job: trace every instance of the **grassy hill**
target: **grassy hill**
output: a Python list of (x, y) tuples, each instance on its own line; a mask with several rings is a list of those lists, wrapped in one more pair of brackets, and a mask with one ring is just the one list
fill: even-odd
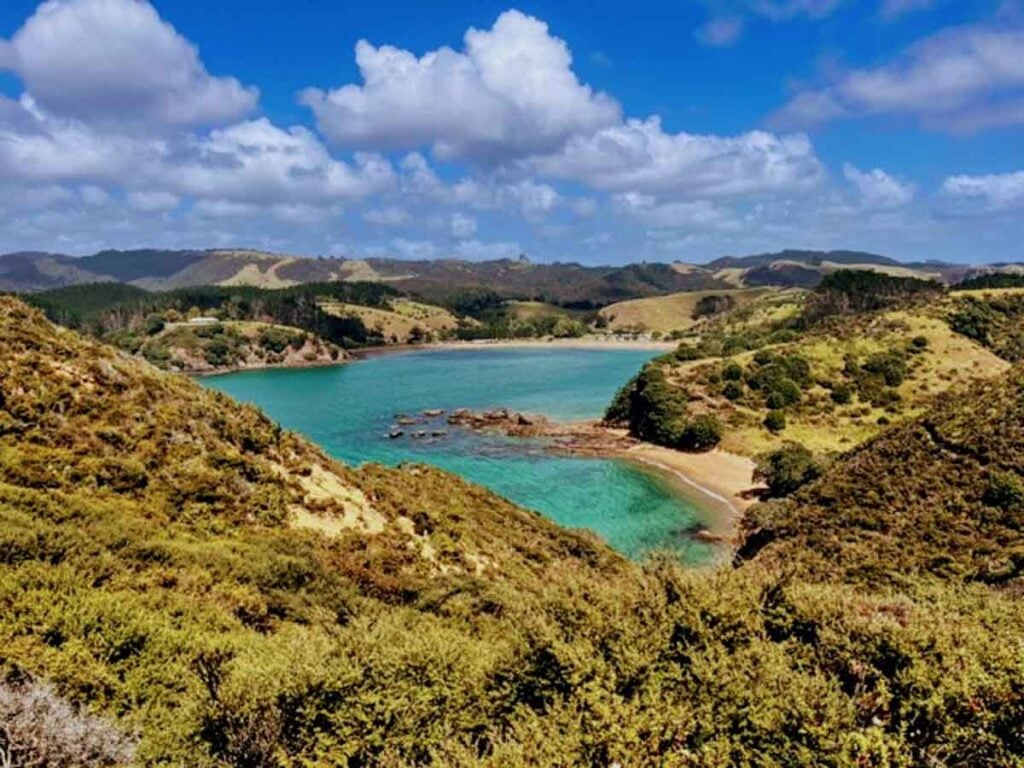
[[(893, 585), (869, 577), (890, 553), (883, 547), (857, 548), (859, 569), (833, 557), (833, 544), (877, 513), (865, 503), (792, 554), (791, 575), (774, 566), (783, 535), (737, 570), (690, 573), (668, 562), (631, 565), (588, 535), (569, 532), (454, 477), (425, 467), (348, 469), (254, 410), (54, 326), (16, 300), (1, 298), (0, 323), (0, 688), (9, 701), (29, 679), (120, 733), (107, 765), (121, 761), (130, 741), (138, 765), (240, 766), (321, 765), (447, 766), (654, 765), (1018, 765), (1024, 757), (1024, 670), (1018, 649), (1024, 606), (1013, 594), (939, 568), (917, 568)], [(971, 411), (934, 416), (942, 437), (979, 455), (962, 479), (931, 454), (895, 453), (901, 441), (882, 442), (833, 467), (832, 482), (870, 463), (880, 490), (891, 473), (933, 480), (935, 492), (915, 507), (916, 520), (948, 529), (940, 545), (928, 540), (928, 530), (889, 542), (906, 562), (931, 562), (930, 547), (959, 563), (983, 562), (977, 551), (983, 537), (986, 564), (1015, 557), (1013, 482), (993, 482), (993, 471), (1022, 476), (1017, 416), (1024, 394), (1014, 379), (970, 395)], [(811, 530), (824, 485), (796, 497), (789, 517)], [(958, 535), (942, 515), (963, 496), (954, 519), (980, 537)], [(908, 489), (895, 481), (885, 501), (899, 515)], [(30, 717), (16, 728), (43, 728)]]
[(156, 292), (203, 285), (248, 286), (271, 289), (337, 281), (384, 283), (436, 305), (447, 305), (462, 292), (496, 291), (504, 299), (547, 302), (571, 309), (593, 310), (621, 301), (682, 292), (765, 286), (813, 288), (824, 276), (843, 269), (871, 270), (893, 275), (933, 279), (952, 284), (973, 276), (1020, 273), (1021, 265), (1001, 264), (975, 267), (937, 262), (904, 263), (873, 254), (844, 251), (788, 251), (740, 257), (723, 257), (706, 264), (633, 263), (621, 266), (589, 266), (573, 263), (533, 263), (524, 257), (477, 262), (454, 259), (430, 260), (315, 258), (242, 249), (168, 251), (153, 249), (125, 251), (108, 250), (80, 258), (57, 254), (19, 253), (0, 255), (0, 291), (31, 292), (84, 283), (118, 281)]
[(921, 574), (1019, 587), (1024, 566), (1024, 378), (1019, 367), (1006, 375), (942, 397), (924, 416), (888, 430), (844, 456), (837, 465), (787, 499), (757, 507), (744, 523), (746, 542), (740, 556), (799, 564), (807, 577), (840, 578), (873, 583), (904, 583)]
[[(943, 391), (1002, 374), (1014, 360), (1023, 316), (1015, 298), (1002, 298), (979, 309), (979, 299), (946, 294), (934, 283), (853, 270), (831, 276), (814, 293), (770, 296), (712, 319), (681, 344), (677, 352), (652, 362), (639, 382), (627, 387), (608, 413), (612, 420), (632, 423), (634, 430), (664, 437), (673, 431), (643, 426), (651, 420), (680, 423), (699, 417), (716, 425), (716, 443), (730, 451), (755, 456), (793, 440), (820, 454), (846, 450), (878, 433), (889, 424), (918, 415)], [(651, 399), (651, 393), (664, 393), (664, 408)], [(656, 379), (658, 386), (643, 394), (644, 385)]]
[(772, 289), (730, 289), (714, 291), (696, 291), (671, 294), (664, 296), (630, 300), (613, 304), (601, 309), (599, 313), (607, 322), (608, 329), (614, 332), (654, 332), (665, 335), (688, 330), (705, 318), (720, 314), (736, 308), (748, 305), (756, 300), (775, 293)]
[(325, 301), (320, 306), (329, 314), (339, 317), (357, 317), (372, 334), (383, 339), (385, 343), (402, 344), (436, 340), (450, 335), (460, 324), (460, 319), (444, 308), (402, 298), (390, 300), (381, 306), (370, 306), (341, 302)]
[(160, 368), (187, 373), (208, 373), (239, 368), (290, 367), (331, 364), (343, 361), (346, 356), (344, 350), (298, 328), (251, 321), (229, 321), (198, 325), (187, 322), (166, 324), (162, 330), (146, 338), (138, 349), (138, 355)]

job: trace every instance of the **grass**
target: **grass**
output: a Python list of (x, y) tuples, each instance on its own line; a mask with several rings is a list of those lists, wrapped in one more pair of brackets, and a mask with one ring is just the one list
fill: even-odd
[(327, 313), (339, 316), (357, 316), (371, 332), (375, 332), (384, 338), (387, 343), (406, 343), (425, 340), (429, 337), (437, 338), (442, 337), (453, 331), (459, 324), (458, 318), (446, 309), (435, 306), (403, 299), (394, 299), (389, 302), (385, 308), (371, 307), (341, 302), (324, 302), (320, 305)]
[(711, 296), (728, 296), (737, 306), (742, 307), (779, 292), (771, 287), (750, 289), (734, 289), (714, 291), (701, 291), (677, 293), (664, 296), (632, 300), (616, 303), (602, 309), (599, 314), (608, 320), (608, 328), (613, 331), (637, 331), (658, 332), (664, 334), (692, 329), (700, 319), (692, 317), (701, 299)]

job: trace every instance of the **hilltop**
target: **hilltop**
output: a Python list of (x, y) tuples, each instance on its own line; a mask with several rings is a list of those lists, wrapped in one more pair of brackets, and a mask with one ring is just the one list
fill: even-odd
[(387, 258), (360, 259), (308, 257), (242, 249), (182, 250), (143, 249), (127, 251), (108, 250), (82, 257), (33, 252), (0, 254), (0, 291), (29, 292), (93, 282), (121, 282), (156, 292), (203, 285), (284, 288), (303, 284), (339, 281), (384, 283), (433, 304), (447, 304), (460, 294), (494, 291), (503, 298), (548, 302), (572, 309), (594, 309), (621, 301), (688, 291), (720, 290), (766, 286), (813, 287), (826, 275), (841, 269), (863, 269), (953, 283), (978, 274), (1020, 273), (1021, 265), (1007, 264), (975, 267), (937, 262), (904, 263), (874, 254), (845, 251), (785, 251), (741, 257), (722, 257), (705, 264), (634, 263), (622, 266), (588, 266), (572, 263), (533, 263), (525, 257), (476, 262), (452, 259), (410, 261)]
[(822, 455), (847, 450), (895, 422), (921, 414), (937, 395), (949, 389), (998, 376), (1024, 355), (1019, 328), (1024, 312), (1023, 296), (948, 292), (937, 282), (852, 270), (828, 275), (813, 293), (769, 293), (705, 320), (685, 334), (676, 352), (651, 362), (623, 392), (607, 413), (611, 421), (629, 424), (636, 435), (664, 444), (686, 443), (682, 436), (688, 423), (702, 424), (707, 435), (700, 446), (714, 445), (752, 457), (794, 441)]
[[(114, 758), (132, 741), (137, 763), (205, 766), (305, 764), (390, 765), (740, 765), (884, 764), (1012, 765), (1024, 758), (1018, 727), (1024, 716), (1024, 672), (1016, 650), (1024, 607), (1013, 593), (972, 580), (974, 572), (1013, 577), (1018, 549), (1014, 476), (1024, 476), (1018, 426), (1024, 391), (1013, 377), (968, 394), (971, 410), (958, 417), (961, 400), (944, 400), (926, 423), (974, 469), (959, 476), (960, 460), (904, 448), (905, 432), (894, 433), (835, 463), (821, 483), (798, 492), (784, 515), (755, 506), (750, 530), (777, 530), (767, 546), (738, 568), (691, 574), (670, 563), (630, 564), (588, 535), (568, 531), (443, 472), (419, 466), (351, 470), (247, 407), (54, 325), (16, 300), (0, 298), (0, 668), (5, 681), (32, 680), (105, 722)], [(837, 551), (836, 540), (899, 516), (912, 502), (919, 534), (877, 525), (871, 545)], [(844, 481), (852, 491), (835, 499), (851, 512), (821, 528), (816, 511)], [(874, 579), (894, 546), (903, 562), (921, 563), (894, 583)], [(870, 468), (877, 495), (853, 499), (862, 468)], [(911, 500), (905, 478), (932, 489), (926, 504)], [(782, 554), (788, 531), (803, 531), (804, 540)], [(940, 550), (947, 561), (980, 566), (943, 568), (931, 552)], [(945, 538), (933, 541), (926, 522), (943, 529)]]

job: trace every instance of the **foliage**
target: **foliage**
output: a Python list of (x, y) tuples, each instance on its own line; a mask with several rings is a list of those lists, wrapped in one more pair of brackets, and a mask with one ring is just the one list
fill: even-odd
[(865, 583), (905, 583), (919, 573), (1003, 585), (1024, 573), (1024, 518), (1016, 504), (1024, 469), (1024, 382), (1020, 369), (1013, 369), (1007, 376), (940, 397), (936, 408), (914, 421), (893, 427), (855, 449), (824, 472), (818, 480), (797, 490), (789, 499), (756, 508), (745, 522), (745, 556), (758, 552), (784, 563), (799, 558), (808, 572)]
[(709, 414), (691, 414), (688, 409), (688, 398), (684, 390), (668, 382), (660, 365), (655, 361), (643, 367), (640, 373), (620, 390), (605, 413), (606, 422), (627, 425), (634, 436), (661, 445), (687, 451), (708, 451), (720, 442), (723, 427), (714, 416)]
[(823, 466), (813, 453), (799, 443), (785, 442), (782, 447), (759, 457), (754, 474), (755, 480), (764, 482), (768, 490), (768, 497), (779, 497), (786, 496), (820, 476)]
[(765, 417), (763, 423), (764, 427), (771, 432), (776, 433), (783, 431), (787, 427), (787, 422), (785, 412), (780, 409), (775, 409), (769, 411)]
[(839, 270), (823, 277), (806, 303), (803, 318), (805, 322), (818, 322), (825, 318), (837, 315), (874, 311), (909, 305), (922, 300), (927, 300), (943, 293), (944, 287), (936, 281), (907, 277), (897, 277), (873, 271), (859, 270)]
[(1024, 274), (1000, 272), (978, 275), (965, 279), (955, 286), (955, 290), (1007, 289), (1024, 288)]
[(735, 306), (735, 301), (730, 295), (724, 295), (712, 294), (701, 297), (696, 304), (692, 313), (692, 318), (697, 319), (710, 316), (719, 315), (727, 312)]
[(381, 339), (368, 330), (358, 317), (332, 315), (321, 308), (321, 302), (337, 301), (378, 307), (399, 294), (396, 290), (378, 283), (335, 282), (331, 283), (313, 283), (273, 290), (242, 286), (203, 286), (156, 293), (150, 293), (128, 286), (106, 283), (68, 287), (26, 296), (26, 300), (44, 310), (51, 319), (73, 329), (80, 330), (133, 352), (139, 349), (144, 338), (152, 333), (152, 315), (158, 315), (167, 320), (173, 316), (186, 316), (191, 311), (215, 316), (222, 320), (257, 321), (299, 328), (340, 347), (355, 347), (382, 343)]
[(1011, 294), (1003, 296), (970, 297), (960, 298), (946, 319), (954, 331), (977, 341), (1011, 363), (1024, 360), (1024, 294)]
[(147, 766), (526, 766), (530, 765), (799, 766), (1021, 765), (1024, 669), (1018, 648), (1024, 608), (1012, 589), (1013, 563), (1020, 563), (1020, 516), (979, 502), (996, 471), (1022, 475), (1024, 380), (1019, 375), (941, 404), (936, 414), (859, 449), (786, 499), (750, 511), (741, 567), (690, 572), (669, 561), (629, 564), (591, 536), (569, 531), (441, 471), (419, 466), (346, 468), (245, 406), (51, 326), (16, 301), (0, 302), (0, 670), (45, 682), (77, 711), (103, 717), (117, 733), (140, 734), (134, 762)]

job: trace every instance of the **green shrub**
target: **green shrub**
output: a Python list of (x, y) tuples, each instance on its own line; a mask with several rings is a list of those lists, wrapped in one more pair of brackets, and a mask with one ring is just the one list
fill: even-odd
[(986, 504), (1008, 511), (1019, 511), (1024, 510), (1024, 481), (1018, 476), (1012, 473), (1002, 472), (994, 472), (990, 478), (983, 499)]
[(787, 423), (785, 413), (781, 410), (771, 410), (764, 419), (763, 424), (768, 430), (774, 433), (783, 431), (786, 427)]
[(797, 442), (785, 442), (782, 447), (758, 458), (753, 479), (764, 482), (768, 487), (768, 497), (780, 497), (788, 495), (821, 475), (822, 465), (808, 449)]
[(738, 381), (742, 380), (744, 372), (742, 366), (734, 361), (730, 361), (722, 370), (722, 378), (728, 381)]
[(710, 450), (720, 443), (723, 431), (722, 426), (718, 419), (713, 414), (700, 414), (689, 420), (682, 429), (676, 445), (682, 450), (700, 452)]
[(164, 330), (166, 323), (164, 318), (161, 314), (152, 313), (147, 316), (145, 320), (144, 327), (145, 334), (148, 336), (152, 336), (157, 334)]
[(728, 381), (723, 388), (723, 396), (730, 401), (736, 401), (742, 398), (744, 394), (744, 389), (742, 384), (737, 381)]
[(853, 395), (853, 389), (848, 384), (840, 382), (832, 386), (830, 393), (831, 400), (837, 404), (842, 405), (851, 403)]

